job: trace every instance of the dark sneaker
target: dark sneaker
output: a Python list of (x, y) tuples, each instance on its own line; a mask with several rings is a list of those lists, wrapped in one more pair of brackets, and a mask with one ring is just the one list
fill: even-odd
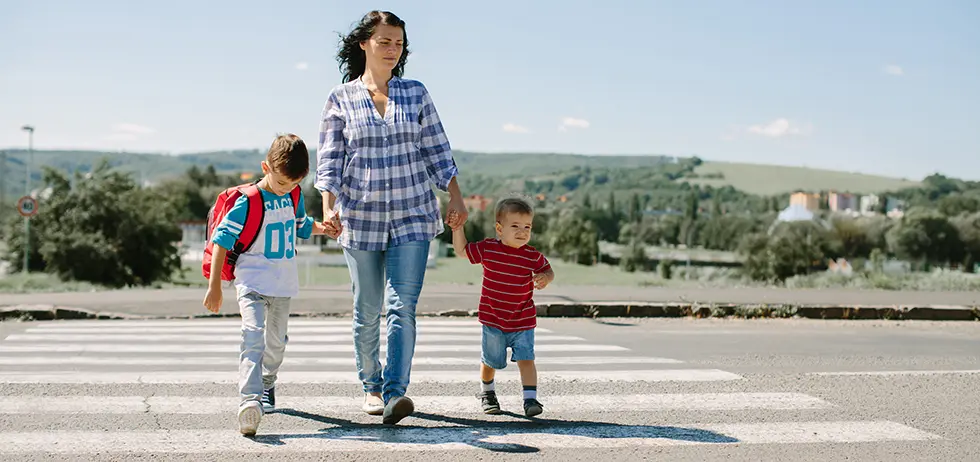
[(482, 392), (476, 395), (477, 398), (481, 400), (482, 409), (485, 414), (501, 414), (501, 407), (494, 391), (485, 391), (487, 392)]
[(394, 425), (404, 418), (410, 415), (414, 412), (414, 403), (408, 397), (402, 396), (399, 396), (390, 398), (384, 409), (383, 416), (383, 424), (388, 425)]
[(270, 413), (275, 411), (275, 386), (271, 387), (271, 388), (264, 390), (261, 399), (262, 408), (264, 413)]
[(543, 405), (535, 399), (524, 399), (524, 409), (526, 417), (531, 417), (539, 415), (543, 412)]

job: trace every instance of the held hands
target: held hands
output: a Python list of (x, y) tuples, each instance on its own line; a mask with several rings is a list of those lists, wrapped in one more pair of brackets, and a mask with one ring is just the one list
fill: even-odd
[(209, 287), (204, 300), (203, 304), (207, 309), (213, 313), (218, 313), (222, 304), (223, 298), (222, 291), (220, 287), (215, 288)]
[(335, 210), (330, 209), (325, 211), (324, 215), (324, 219), (317, 229), (322, 229), (324, 234), (334, 239), (337, 239), (343, 230), (343, 226), (340, 220), (339, 213)]
[(460, 199), (451, 199), (448, 205), (445, 222), (454, 232), (464, 225), (468, 218), (468, 211)]
[(330, 226), (325, 222), (317, 222), (313, 221), (313, 234), (322, 234), (327, 236), (333, 239), (337, 239), (340, 233), (336, 228)]

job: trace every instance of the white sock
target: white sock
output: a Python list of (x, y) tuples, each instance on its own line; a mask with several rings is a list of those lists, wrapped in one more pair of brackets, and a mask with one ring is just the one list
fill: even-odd
[(525, 400), (530, 399), (536, 399), (536, 386), (525, 386), (523, 390), (523, 396)]
[(490, 382), (483, 382), (481, 379), (481, 391), (483, 392), (494, 391), (495, 389), (495, 383), (492, 379)]

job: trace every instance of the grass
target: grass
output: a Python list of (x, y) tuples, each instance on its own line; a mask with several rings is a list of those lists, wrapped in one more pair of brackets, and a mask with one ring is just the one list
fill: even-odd
[(798, 190), (812, 191), (833, 190), (841, 192), (862, 193), (877, 193), (909, 187), (921, 186), (918, 181), (857, 173), (810, 168), (742, 163), (712, 162), (706, 161), (695, 169), (695, 173), (701, 176), (721, 173), (725, 178), (717, 179), (694, 178), (685, 180), (693, 184), (702, 184), (717, 187), (729, 185), (748, 193), (763, 195), (769, 195), (792, 192)]
[[(635, 286), (650, 285), (659, 285), (662, 281), (653, 273), (629, 273), (612, 266), (604, 265), (593, 267), (572, 264), (553, 259), (552, 265), (557, 277), (554, 286), (589, 285)], [(428, 284), (447, 284), (480, 285), (482, 276), (481, 266), (470, 264), (467, 260), (458, 258), (440, 258), (435, 268), (428, 268), (424, 281)], [(299, 265), (299, 279), (302, 287), (350, 284), (350, 276), (346, 266), (312, 267), (308, 271), (304, 264)], [(199, 271), (199, 266), (187, 267), (187, 274), (176, 282), (181, 286), (205, 287), (205, 282)]]
[(56, 276), (44, 273), (32, 273), (28, 275), (18, 273), (6, 277), (0, 278), (0, 293), (31, 293), (54, 292), (75, 292), (99, 290), (99, 287), (88, 282), (72, 281), (63, 281)]
[[(717, 267), (687, 267), (681, 263), (675, 264), (672, 279), (663, 279), (655, 272), (628, 273), (610, 265), (584, 266), (553, 260), (552, 264), (557, 276), (554, 287), (581, 286), (648, 287), (703, 287), (707, 288), (770, 287), (793, 289), (837, 289), (934, 291), (980, 291), (980, 275), (941, 270), (927, 273), (892, 274), (856, 273), (851, 276), (827, 273), (796, 276), (780, 284), (771, 284), (746, 278), (737, 269)], [(0, 293), (70, 292), (112, 290), (86, 282), (62, 281), (50, 274), (33, 273), (27, 276), (16, 274), (0, 279)], [(482, 272), (480, 265), (471, 265), (465, 259), (445, 258), (439, 260), (438, 266), (427, 271), (426, 284), (442, 284), (480, 285)], [(300, 265), (299, 277), (301, 287), (350, 284), (350, 277), (346, 267), (312, 267), (308, 273), (304, 265)], [(156, 284), (154, 288), (194, 287), (203, 289), (206, 285), (198, 265), (185, 266), (185, 273), (170, 283)]]
[(679, 264), (674, 267), (674, 278), (670, 281), (657, 281), (662, 285), (675, 285), (684, 284), (715, 288), (740, 287), (774, 287), (792, 289), (848, 289), (934, 292), (949, 291), (980, 291), (980, 274), (971, 274), (958, 271), (941, 270), (925, 273), (887, 274), (867, 272), (857, 272), (850, 276), (836, 273), (823, 272), (792, 277), (781, 283), (772, 284), (761, 281), (753, 281), (742, 275), (738, 269), (717, 267), (693, 267), (687, 268)]

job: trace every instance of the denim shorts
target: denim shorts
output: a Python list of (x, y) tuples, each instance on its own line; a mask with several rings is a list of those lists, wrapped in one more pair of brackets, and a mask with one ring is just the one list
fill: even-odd
[(516, 332), (505, 332), (493, 327), (483, 325), (482, 332), (482, 362), (493, 369), (505, 369), (507, 364), (507, 348), (511, 348), (511, 361), (534, 360), (534, 328)]

